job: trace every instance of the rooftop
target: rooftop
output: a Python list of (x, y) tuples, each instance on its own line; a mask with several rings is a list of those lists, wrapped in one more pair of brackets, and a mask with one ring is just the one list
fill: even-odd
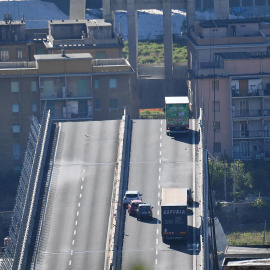
[(89, 53), (74, 53), (72, 54), (65, 54), (64, 56), (61, 54), (48, 54), (36, 55), (34, 56), (36, 60), (40, 61), (45, 60), (55, 60), (68, 59), (72, 60), (79, 59), (93, 59), (92, 55)]

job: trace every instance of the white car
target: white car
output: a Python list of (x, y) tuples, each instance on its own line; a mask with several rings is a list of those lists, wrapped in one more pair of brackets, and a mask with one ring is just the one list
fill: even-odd
[(142, 193), (141, 195), (139, 191), (126, 191), (123, 199), (123, 204), (126, 208), (127, 206), (130, 202), (132, 200), (142, 200)]

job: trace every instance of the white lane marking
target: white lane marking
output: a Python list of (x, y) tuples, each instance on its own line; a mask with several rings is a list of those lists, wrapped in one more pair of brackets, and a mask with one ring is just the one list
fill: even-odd
[(161, 164), (161, 159), (159, 159), (159, 163)]
[(157, 214), (159, 217), (159, 210), (157, 210)]
[(162, 140), (162, 135), (160, 135), (160, 140)]
[(161, 178), (161, 177), (159, 174), (159, 182)]
[(76, 219), (75, 224), (76, 227), (78, 223)]
[(79, 211), (77, 211), (77, 216), (79, 216)]
[(159, 232), (157, 228), (156, 233), (157, 235)]
[(158, 192), (158, 196), (160, 199), (160, 192)]
[(158, 245), (158, 239), (156, 239), (156, 245)]
[(158, 255), (158, 250), (156, 250), (156, 255)]
[(160, 201), (158, 201), (158, 206), (160, 206)]
[(76, 235), (76, 230), (74, 230), (74, 235)]
[(70, 266), (72, 262), (72, 261), (70, 259), (69, 264)]
[(160, 187), (160, 183), (158, 186), (159, 190), (161, 186)]
[(85, 169), (82, 171), (85, 172)]
[(82, 177), (82, 181), (84, 181), (84, 177)]
[(155, 260), (155, 264), (157, 264), (158, 260), (156, 258)]
[(73, 240), (72, 243), (73, 246), (75, 244), (75, 240)]
[(83, 189), (83, 185), (81, 185), (81, 191)]
[(161, 121), (161, 126), (162, 124), (162, 119)]
[(73, 255), (73, 250), (71, 250), (71, 255)]
[(159, 172), (161, 172), (161, 167), (159, 167)]
[(160, 151), (160, 157), (162, 155), (162, 151)]
[(160, 143), (160, 148), (162, 148), (162, 143)]
[(78, 207), (80, 207), (80, 201), (78, 204)]
[(80, 198), (82, 198), (82, 194), (80, 194)]

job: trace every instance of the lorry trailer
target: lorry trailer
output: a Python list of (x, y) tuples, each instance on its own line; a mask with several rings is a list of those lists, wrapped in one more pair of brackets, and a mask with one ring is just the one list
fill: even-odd
[(162, 188), (161, 214), (161, 225), (162, 237), (163, 241), (170, 240), (174, 240), (178, 239), (187, 242), (187, 212), (188, 208), (187, 203), (187, 188), (180, 189), (182, 188)]

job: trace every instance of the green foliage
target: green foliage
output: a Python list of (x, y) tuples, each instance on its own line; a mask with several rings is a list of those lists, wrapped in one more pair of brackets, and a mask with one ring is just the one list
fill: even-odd
[[(246, 225), (245, 229), (241, 229), (241, 227), (239, 227), (236, 231), (226, 235), (229, 245), (235, 246), (254, 245), (259, 245), (263, 244), (264, 230), (264, 224), (256, 224), (258, 225), (254, 225), (247, 227)], [(265, 240), (264, 244), (269, 246), (270, 242), (270, 231), (266, 229), (265, 236)]]
[[(139, 42), (138, 45), (138, 60), (141, 64), (152, 63), (164, 63), (164, 44), (161, 42), (143, 41), (145, 42)], [(173, 61), (174, 63), (181, 62), (186, 62), (187, 60), (187, 50), (186, 41), (182, 40), (178, 42), (173, 44)], [(129, 42), (125, 41), (125, 45), (123, 49), (123, 57), (127, 58), (127, 60), (129, 56), (128, 47), (128, 43)]]
[(255, 203), (252, 204), (253, 209), (254, 208), (258, 208), (256, 209), (261, 210), (264, 208), (267, 208), (267, 205), (264, 199), (260, 197), (256, 199)]
[(250, 171), (249, 173), (246, 168), (246, 163), (240, 160), (233, 162), (222, 161), (214, 162), (210, 160), (209, 163), (209, 169), (210, 177), (212, 188), (216, 193), (217, 199), (221, 200), (225, 200), (224, 188), (225, 184), (224, 183), (226, 177), (227, 200), (228, 199), (233, 201), (234, 182), (235, 177), (235, 185), (236, 199), (244, 199), (245, 196), (249, 194), (257, 195), (259, 191), (254, 189), (254, 183), (255, 181)]

